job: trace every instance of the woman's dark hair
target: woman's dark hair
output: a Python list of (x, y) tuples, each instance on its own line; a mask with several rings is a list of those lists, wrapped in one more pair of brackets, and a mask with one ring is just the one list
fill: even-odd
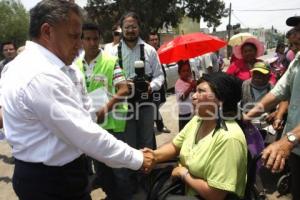
[(209, 74), (204, 74), (202, 78), (199, 81), (199, 83), (204, 82), (204, 81), (208, 83), (212, 90), (220, 101), (222, 101), (222, 105), (223, 106), (219, 107), (218, 112), (216, 118), (217, 124), (213, 134), (219, 129), (221, 128), (227, 131), (228, 130), (226, 125), (224, 121), (227, 120), (223, 118), (238, 120), (240, 119), (236, 117), (240, 115), (239, 114), (238, 104), (241, 99), (242, 95), (242, 81), (235, 77), (222, 72), (217, 72)]
[(131, 17), (135, 19), (136, 19), (137, 22), (139, 27), (141, 27), (141, 22), (139, 16), (134, 12), (129, 12), (125, 14), (121, 17), (120, 22), (121, 27), (123, 27), (124, 20), (127, 18)]
[(257, 51), (257, 48), (255, 44), (248, 42), (244, 43), (241, 47), (241, 49), (242, 51), (245, 46), (249, 46)]
[(177, 62), (178, 68), (178, 73), (179, 75), (184, 65), (186, 65), (186, 64), (190, 67), (189, 61), (187, 60), (181, 60)]
[(238, 104), (241, 99), (242, 95), (242, 81), (237, 78), (231, 75), (229, 75), (223, 72), (217, 72), (209, 74), (204, 74), (202, 78), (199, 81), (199, 83), (204, 81), (208, 83), (218, 99), (223, 102), (222, 107), (222, 116), (227, 117), (232, 117), (237, 116), (238, 112)]
[(82, 17), (81, 9), (77, 4), (64, 0), (43, 0), (30, 10), (30, 16), (29, 35), (31, 39), (34, 38), (38, 38), (40, 34), (40, 31), (41, 27), (44, 23), (48, 23), (52, 25), (57, 24), (61, 22), (66, 22), (68, 19), (70, 11), (71, 12), (73, 12)]
[(285, 44), (283, 43), (278, 43), (276, 47), (275, 53), (276, 52), (278, 52), (280, 48), (285, 48)]

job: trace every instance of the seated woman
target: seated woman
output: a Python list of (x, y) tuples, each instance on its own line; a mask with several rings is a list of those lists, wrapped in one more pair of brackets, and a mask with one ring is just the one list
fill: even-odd
[(238, 114), (238, 108), (237, 104), (241, 98), (241, 85), (239, 80), (234, 77), (221, 72), (217, 72), (202, 77), (197, 87), (197, 92), (192, 96), (196, 115), (174, 139), (171, 143), (165, 145), (154, 151), (157, 162), (167, 161), (179, 155), (179, 166), (172, 171), (172, 176), (182, 178), (186, 185), (186, 195), (199, 196), (205, 199), (212, 200), (224, 200), (229, 193), (235, 194), (239, 197), (243, 197), (246, 183), (247, 165), (247, 146), (244, 134), (235, 120)]

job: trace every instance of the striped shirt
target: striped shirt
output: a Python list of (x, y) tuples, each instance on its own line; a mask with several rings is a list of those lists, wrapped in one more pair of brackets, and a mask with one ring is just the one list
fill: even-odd
[[(85, 72), (88, 79), (92, 76), (94, 68), (101, 55), (102, 51), (100, 50), (99, 54), (88, 64), (84, 58), (83, 56), (83, 65), (85, 66), (86, 72)], [(125, 81), (126, 80), (121, 68), (118, 63), (117, 61), (114, 69), (113, 78), (113, 85), (115, 86), (123, 81)]]

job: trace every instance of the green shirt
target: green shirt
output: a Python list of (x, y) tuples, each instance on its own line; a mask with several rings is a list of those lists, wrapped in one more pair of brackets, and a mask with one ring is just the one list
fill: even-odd
[[(197, 132), (201, 124), (201, 120), (199, 117), (195, 116), (173, 140), (174, 145), (180, 148), (180, 164), (188, 168), (189, 172), (193, 177), (200, 178), (206, 181), (209, 186), (234, 193), (243, 198), (246, 184), (247, 164), (247, 146), (245, 137), (239, 125), (234, 121), (226, 121), (226, 124), (228, 131), (221, 129), (217, 130), (213, 136), (213, 131), (196, 143), (195, 140)], [(197, 195), (196, 191), (191, 188), (187, 188), (187, 195)]]
[[(296, 126), (300, 124), (300, 91), (299, 93), (300, 85), (300, 52), (298, 52), (285, 73), (276, 84), (271, 93), (281, 100), (289, 100), (288, 116), (287, 119), (284, 131), (284, 133), (288, 132), (295, 128)], [(300, 145), (298, 144), (293, 150), (294, 153), (300, 156)]]

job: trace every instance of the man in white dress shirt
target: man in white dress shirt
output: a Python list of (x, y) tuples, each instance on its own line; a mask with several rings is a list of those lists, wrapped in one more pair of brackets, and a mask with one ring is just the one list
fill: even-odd
[(119, 24), (115, 24), (112, 28), (112, 32), (113, 40), (112, 42), (105, 45), (104, 50), (106, 52), (110, 54), (111, 55), (115, 54), (114, 53), (114, 48), (116, 48), (119, 43), (121, 39), (122, 33), (122, 29), (121, 29)]
[(13, 147), (13, 155), (15, 159), (15, 166), (13, 178), (13, 187), (20, 200), (46, 200), (61, 199), (84, 200), (91, 199), (88, 189), (88, 178), (84, 153), (112, 167), (124, 167), (136, 170), (141, 168), (147, 169), (152, 165), (154, 160), (150, 150), (139, 151), (116, 139), (92, 121), (90, 114), (86, 111), (81, 95), (72, 81), (63, 71), (75, 58), (81, 45), (81, 33), (82, 17), (80, 9), (76, 4), (63, 0), (43, 0), (30, 10), (30, 23), (29, 34), (32, 41), (27, 42), (24, 52), (15, 59), (9, 63), (8, 70), (3, 73), (1, 91), (1, 101), (3, 112), (3, 122), (7, 140)]

